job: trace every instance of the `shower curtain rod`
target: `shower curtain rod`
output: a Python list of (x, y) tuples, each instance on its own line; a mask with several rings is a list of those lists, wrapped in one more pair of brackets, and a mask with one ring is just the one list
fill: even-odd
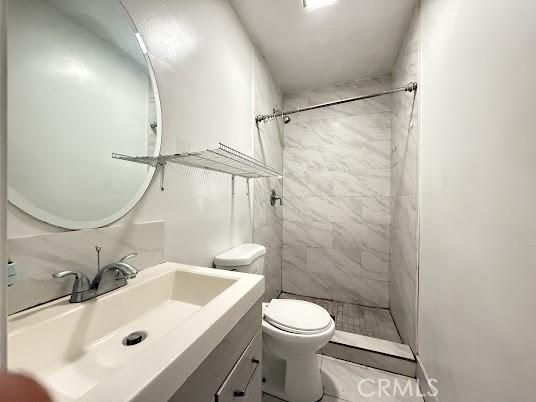
[[(257, 125), (260, 122), (278, 117), (286, 117), (286, 116), (302, 112), (346, 103), (361, 100), (372, 98), (385, 95), (404, 91), (409, 93), (416, 91), (418, 86), (416, 82), (411, 82), (406, 85), (402, 87), (395, 89), (378, 93), (339, 100), (315, 105), (297, 109), (288, 111), (275, 111), (271, 114), (261, 115), (256, 116), (255, 120)], [(287, 123), (291, 120), (289, 119), (284, 121)]]

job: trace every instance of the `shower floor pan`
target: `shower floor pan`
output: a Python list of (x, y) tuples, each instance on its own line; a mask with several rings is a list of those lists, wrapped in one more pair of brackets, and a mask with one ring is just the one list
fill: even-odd
[(333, 357), (411, 377), (415, 377), (416, 371), (416, 361), (410, 347), (402, 342), (391, 315), (388, 309), (370, 307), (354, 304), (304, 296), (286, 293), (282, 293), (278, 298), (302, 300), (314, 303), (325, 308), (334, 319), (336, 326), (335, 334), (329, 343), (319, 352), (324, 355)]

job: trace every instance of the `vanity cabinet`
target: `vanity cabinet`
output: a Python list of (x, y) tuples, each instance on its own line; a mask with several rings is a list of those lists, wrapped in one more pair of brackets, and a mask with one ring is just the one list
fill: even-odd
[(261, 402), (262, 396), (262, 333), (261, 329), (262, 309), (260, 299), (238, 322), (233, 328), (170, 399), (170, 402)]
[(218, 391), (215, 396), (215, 402), (230, 402), (239, 400), (246, 402), (260, 402), (262, 391), (262, 339), (261, 330), (259, 330)]

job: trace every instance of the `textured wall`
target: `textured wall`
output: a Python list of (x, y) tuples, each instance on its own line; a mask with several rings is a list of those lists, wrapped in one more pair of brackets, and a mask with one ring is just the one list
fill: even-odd
[[(418, 270), (417, 256), (418, 250), (418, 217), (417, 213), (418, 199), (418, 145), (419, 141), (418, 118), (418, 91), (416, 96), (406, 93), (392, 94), (392, 144), (391, 167), (391, 225), (389, 287), (390, 309), (403, 341), (411, 346), (416, 351), (417, 290)], [(419, 7), (417, 6), (394, 66), (392, 77), (394, 87), (400, 87), (411, 81), (418, 81), (418, 52), (419, 48), (418, 27)]]
[[(10, 288), (14, 308), (38, 301), (46, 301), (66, 291), (71, 283), (51, 280), (50, 273), (70, 267), (91, 272), (94, 268), (94, 246), (100, 233), (115, 232), (111, 247), (104, 243), (107, 259), (117, 258), (127, 248), (142, 252), (165, 248), (165, 260), (212, 267), (213, 256), (252, 239), (252, 198), (248, 193), (245, 179), (237, 178), (233, 196), (230, 175), (190, 168), (169, 166), (166, 170), (166, 192), (159, 191), (160, 171), (156, 175), (148, 191), (136, 207), (111, 228), (85, 232), (67, 232), (57, 236), (51, 234), (62, 230), (39, 221), (10, 205), (8, 211), (10, 249), (13, 259), (20, 264), (21, 281), (31, 280), (26, 286), (16, 285)], [(162, 110), (162, 153), (200, 150), (215, 146), (219, 140), (252, 156), (254, 148), (254, 73), (255, 49), (231, 7), (226, 0), (124, 0), (125, 5), (135, 21), (146, 43), (158, 83)], [(253, 239), (268, 246), (269, 252), (267, 259), (267, 284), (274, 296), (280, 287), (277, 218), (268, 223), (258, 225)], [(255, 97), (267, 103), (257, 106), (264, 112), (281, 103), (281, 96), (271, 82), (267, 69), (257, 62), (259, 81)], [(143, 236), (152, 232), (140, 232), (138, 223), (165, 221), (162, 231), (153, 237), (149, 247)], [(26, 292), (38, 285), (34, 280), (48, 281), (42, 288), (44, 295), (36, 293), (26, 300), (13, 295), (20, 290)], [(256, 142), (271, 149), (278, 149), (278, 134), (271, 131)], [(281, 165), (270, 151), (265, 155), (267, 162)], [(257, 156), (264, 153), (263, 147), (255, 147)], [(46, 260), (46, 264), (35, 264), (37, 257)], [(275, 181), (261, 190), (278, 185)], [(259, 197), (265, 205), (267, 196)]]
[[(276, 190), (278, 195), (282, 195), (283, 185), (282, 180), (276, 178), (254, 179), (253, 216), (253, 242), (264, 245), (268, 250), (264, 262), (265, 290), (265, 300), (269, 301), (273, 298), (277, 298), (281, 292), (282, 208), (278, 203), (273, 208), (269, 201), (272, 189)], [(258, 128), (254, 128), (254, 138), (255, 158), (278, 170), (283, 171), (283, 124), (280, 118), (264, 123), (259, 124)], [(255, 86), (255, 115), (269, 113), (274, 107), (281, 110), (283, 103), (283, 96), (278, 86), (273, 80), (266, 64), (260, 53), (256, 51), (254, 72)]]
[[(92, 227), (86, 222), (93, 222), (94, 226), (108, 223), (139, 199), (146, 186), (148, 170), (143, 164), (136, 167), (109, 157), (114, 151), (129, 155), (148, 154), (148, 92), (152, 90), (149, 84), (150, 76), (140, 51), (137, 59), (105, 41), (42, 0), (20, 0), (10, 3), (8, 18), (8, 132), (10, 200), (25, 211), (30, 211), (47, 221), (68, 227)], [(130, 22), (119, 3), (107, 2), (101, 5), (103, 12), (109, 13), (115, 24), (113, 30), (129, 29)], [(122, 40), (127, 46), (137, 46), (135, 35), (131, 34)], [(51, 154), (63, 163), (51, 163)], [(100, 202), (91, 202), (97, 193)], [(66, 49), (77, 49), (72, 52), (66, 54)], [(112, 185), (117, 191), (108, 191)]]
[[(7, 112), (6, 107), (7, 101), (6, 97), (7, 73), (5, 68), (6, 64), (6, 22), (7, 0), (0, 0), (0, 67), (0, 98), (0, 260), (3, 265), (7, 262), (7, 246), (6, 242), (7, 232), (6, 222), (7, 186), (7, 124), (6, 120)], [(0, 348), (0, 370), (7, 370), (7, 365), (7, 325), (5, 318), (7, 315), (7, 294), (6, 290), (7, 278), (5, 274), (0, 279), (0, 345), (5, 345)]]
[(536, 290), (536, 157), (536, 78), (535, 25), (536, 3), (532, 0), (424, 0), (421, 4), (420, 65), (421, 87), (419, 196), (420, 230), (418, 352), (429, 376), (438, 380), (440, 402), (481, 402), (536, 401), (534, 382), (536, 370)]
[[(162, 153), (202, 150), (213, 147), (220, 141), (248, 154), (253, 155), (253, 63), (254, 47), (230, 5), (224, 0), (123, 0), (124, 4), (132, 16), (146, 44), (158, 84), (162, 110)], [(245, 179), (238, 178), (233, 197), (230, 175), (204, 171), (192, 168), (170, 166), (166, 171), (166, 192), (161, 192), (159, 188), (160, 170), (156, 175), (150, 187), (138, 205), (117, 223), (122, 225), (165, 220), (165, 253), (168, 261), (212, 267), (213, 256), (244, 242), (251, 241), (251, 214)], [(60, 229), (42, 223), (11, 206), (8, 210), (8, 237), (16, 237), (55, 232)]]
[[(292, 117), (292, 122), (285, 126), (283, 256), (283, 288), (286, 292), (382, 307), (388, 307), (389, 223), (391, 120), (391, 96), (385, 96), (302, 113)], [(285, 97), (285, 109), (376, 92), (390, 88), (390, 77), (348, 82), (291, 94)]]
[(82, 272), (92, 279), (97, 272), (97, 254), (94, 246), (101, 245), (101, 267), (118, 260), (134, 250), (139, 255), (130, 261), (139, 270), (164, 262), (164, 223), (160, 221), (122, 226), (116, 225), (98, 229), (92, 229), (58, 233), (53, 233), (22, 237), (8, 238), (9, 255), (16, 263), (17, 272), (16, 281), (8, 290), (10, 314), (71, 294), (73, 288), (74, 278), (56, 279), (51, 276), (55, 273), (68, 270)]

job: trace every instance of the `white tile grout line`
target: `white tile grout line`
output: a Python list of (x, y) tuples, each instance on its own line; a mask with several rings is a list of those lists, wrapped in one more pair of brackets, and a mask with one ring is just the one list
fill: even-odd
[[(330, 394), (325, 392), (325, 387), (324, 390), (323, 395), (338, 399), (339, 400), (347, 402), (353, 402), (342, 398), (339, 396)], [(321, 373), (322, 375), (322, 368), (324, 360), (324, 359), (328, 357), (326, 356), (318, 354), (316, 355), (320, 357), (320, 363), (321, 361), (320, 367)], [(339, 359), (331, 358), (329, 358), (332, 360), (340, 361), (341, 362), (345, 362)]]
[[(328, 356), (321, 355), (322, 365), (324, 359), (328, 359), (336, 362), (342, 365), (355, 366), (369, 370), (373, 371), (377, 371), (393, 376), (411, 380), (415, 380), (415, 378), (406, 376), (400, 374), (394, 373), (380, 369), (364, 365), (358, 363), (350, 362), (335, 358)], [(356, 400), (352, 401), (339, 397), (341, 396), (334, 395), (324, 392), (324, 396), (325, 395), (335, 398), (342, 401), (349, 402), (362, 402)]]
[[(324, 393), (324, 396), (328, 396), (334, 398), (338, 401), (351, 402), (357, 402), (355, 401), (350, 401), (346, 399), (344, 399), (339, 396), (333, 395), (326, 393)], [(319, 402), (323, 402), (322, 400)]]
[[(310, 301), (311, 299), (316, 300), (323, 301), (328, 303), (328, 312), (333, 309), (334, 305), (337, 306), (337, 310), (342, 307), (343, 311), (343, 316), (346, 312), (345, 310), (348, 306), (356, 307), (361, 307), (367, 309), (379, 309), (388, 313), (398, 337), (397, 342), (383, 337), (378, 337), (375, 339), (378, 339), (396, 343), (404, 344), (397, 326), (389, 308), (367, 306), (348, 302), (342, 302), (319, 298), (296, 295), (287, 293), (285, 298), (290, 298), (287, 296), (294, 296), (303, 300)], [(336, 318), (341, 316), (338, 311), (330, 314), (338, 326), (337, 330), (345, 332), (375, 338), (375, 337), (370, 334), (364, 333), (360, 331), (359, 332), (345, 327), (344, 320), (340, 320), (337, 322)], [(355, 320), (356, 316), (352, 313), (351, 314), (353, 319)], [(312, 302), (321, 305), (313, 300)]]
[[(328, 356), (320, 355), (322, 354), (316, 354), (320, 361), (320, 369), (322, 372), (323, 363), (325, 359), (328, 359), (336, 362), (339, 364), (344, 365), (355, 366), (366, 369), (370, 370), (379, 371), (384, 373), (390, 375), (411, 379), (411, 377), (409, 377), (379, 369), (356, 363), (346, 361)], [(358, 401), (350, 401), (339, 396), (324, 392), (323, 395), (331, 397), (341, 401), (348, 402), (360, 402)], [(286, 402), (278, 398), (276, 398), (269, 394), (265, 394), (275, 399)]]
[(374, 371), (378, 371), (386, 374), (389, 375), (397, 377), (401, 377), (415, 380), (415, 378), (392, 372), (374, 367), (365, 365), (363, 364), (353, 362), (340, 359), (329, 356), (321, 355), (323, 361), (323, 359), (327, 359), (335, 361), (343, 365), (356, 366), (362, 368), (363, 368)]

